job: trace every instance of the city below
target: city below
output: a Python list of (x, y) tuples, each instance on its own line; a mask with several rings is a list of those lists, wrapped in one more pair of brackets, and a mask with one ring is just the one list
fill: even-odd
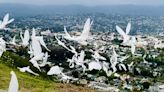
[[(114, 13), (106, 13), (100, 12), (102, 8), (97, 10), (98, 12), (83, 12), (80, 7), (81, 12), (73, 12), (69, 14), (66, 10), (66, 14), (62, 13), (42, 14), (42, 13), (18, 16), (14, 13), (10, 12), (0, 10), (0, 12), (4, 12), (0, 16), (0, 87), (0, 91), (5, 92), (73, 92), (94, 92), (164, 92), (164, 15), (146, 14), (135, 15), (131, 14), (125, 14), (116, 12)], [(11, 80), (9, 75), (11, 72)]]

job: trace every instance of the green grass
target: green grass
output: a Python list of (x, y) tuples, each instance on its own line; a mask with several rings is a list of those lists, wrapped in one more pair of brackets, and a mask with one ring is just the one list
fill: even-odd
[(88, 88), (80, 86), (78, 86), (71, 84), (56, 83), (52, 78), (52, 77), (46, 75), (46, 73), (40, 73), (39, 72), (40, 76), (35, 76), (28, 73), (23, 73), (18, 70), (17, 67), (29, 66), (32, 67), (33, 71), (38, 72), (38, 70), (37, 70), (29, 63), (27, 59), (23, 58), (16, 54), (11, 52), (5, 52), (1, 58), (0, 56), (0, 89), (7, 90), (10, 82), (10, 78), (11, 78), (10, 72), (13, 71), (16, 73), (18, 79), (19, 85), (19, 92), (93, 92), (95, 91)]
[(1, 63), (0, 66), (0, 89), (2, 89), (7, 90), (8, 88), (8, 87), (10, 80), (10, 71), (12, 71), (13, 70), (16, 74), (18, 79), (19, 85), (19, 90), (23, 92), (23, 91), (26, 92), (30, 91), (31, 92), (50, 92), (54, 90), (55, 88), (55, 83), (53, 81), (47, 80), (44, 79), (38, 76), (34, 76), (26, 73), (22, 73), (15, 69), (13, 69), (9, 67), (4, 64)]
[(17, 69), (14, 69), (10, 67), (5, 65), (5, 64), (0, 63), (0, 89), (7, 90), (9, 85), (11, 75), (10, 74), (11, 71), (13, 70), (16, 74), (18, 79), (19, 85), (19, 91), (22, 92), (93, 92), (95, 91), (88, 88), (80, 86), (76, 86), (72, 84), (55, 83), (54, 81), (50, 80), (47, 79), (47, 80), (39, 76), (34, 76), (30, 74), (26, 73), (19, 72)]

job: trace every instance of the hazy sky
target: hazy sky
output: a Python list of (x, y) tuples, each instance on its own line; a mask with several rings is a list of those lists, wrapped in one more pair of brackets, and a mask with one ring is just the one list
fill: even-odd
[(114, 5), (123, 4), (127, 4), (142, 5), (164, 5), (164, 0), (0, 0), (0, 3), (20, 3), (27, 4), (46, 5), (69, 5), (74, 4), (87, 5), (91, 6), (100, 5)]

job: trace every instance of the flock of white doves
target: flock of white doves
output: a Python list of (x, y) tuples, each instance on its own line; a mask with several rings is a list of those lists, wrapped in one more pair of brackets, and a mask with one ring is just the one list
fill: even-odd
[[(112, 48), (113, 52), (113, 53), (110, 59), (111, 66), (106, 62), (106, 58), (100, 55), (99, 53), (99, 49), (95, 50), (96, 51), (90, 50), (93, 54), (92, 57), (96, 60), (89, 62), (86, 60), (84, 60), (85, 55), (85, 51), (81, 50), (79, 54), (73, 46), (66, 46), (66, 44), (57, 38), (57, 35), (55, 35), (55, 37), (59, 45), (60, 45), (66, 49), (74, 54), (72, 58), (67, 60), (68, 63), (69, 61), (69, 66), (70, 68), (81, 67), (84, 74), (86, 70), (87, 71), (90, 71), (94, 69), (97, 70), (104, 70), (108, 77), (109, 76), (114, 73), (116, 77), (117, 76), (121, 76), (115, 72), (117, 71), (116, 67), (116, 64), (118, 64), (118, 55), (116, 52), (114, 47)], [(50, 51), (47, 47), (43, 39), (43, 36), (38, 36), (35, 31), (36, 31), (33, 27), (32, 31), (32, 35), (30, 36), (29, 30), (25, 30), (24, 35), (23, 37), (22, 33), (23, 34), (21, 31), (20, 36), (20, 37), (22, 41), (19, 45), (16, 42), (15, 35), (12, 40), (13, 41), (8, 42), (8, 43), (3, 40), (3, 37), (0, 38), (0, 56), (2, 56), (3, 52), (6, 51), (6, 43), (8, 44), (26, 47), (30, 48), (29, 49), (28, 53), (30, 54), (30, 58), (32, 58), (28, 61), (31, 62), (35, 68), (36, 67), (41, 73), (41, 69), (40, 68), (45, 66), (46, 64), (50, 65), (52, 63), (48, 62), (47, 61), (49, 56), (47, 51), (45, 54), (42, 50), (42, 46), (48, 51)], [(76, 42), (80, 44), (81, 45), (87, 45), (89, 39), (93, 39), (93, 38), (90, 34), (91, 25), (93, 24), (93, 20), (92, 22), (90, 18), (88, 18), (85, 23), (83, 30), (80, 36), (72, 36), (67, 32), (66, 27), (64, 27), (64, 31), (65, 33), (63, 36), (63, 38), (67, 39), (67, 40)], [(123, 42), (122, 44), (130, 45), (131, 47), (131, 53), (134, 54), (135, 50), (136, 37), (128, 35), (130, 31), (131, 27), (131, 25), (129, 22), (126, 29), (126, 32), (125, 32), (118, 26), (116, 26), (116, 29), (118, 32), (123, 38)], [(62, 68), (56, 65), (54, 67), (53, 65), (47, 73), (47, 75), (59, 75), (61, 76), (61, 80), (67, 80), (71, 79), (74, 80), (78, 80), (78, 78), (74, 78), (70, 76), (68, 76), (64, 73)], [(11, 81), (10, 83), (8, 92), (18, 92), (18, 82), (15, 74), (12, 70), (11, 75), (12, 73)], [(9, 14), (6, 14), (2, 21), (0, 21), (0, 30), (11, 30), (13, 29), (7, 28), (7, 25), (14, 21), (14, 19), (10, 19), (9, 21)], [(18, 69), (22, 72), (28, 72), (37, 76), (39, 75), (31, 70), (29, 65), (26, 67), (18, 67)], [(127, 70), (124, 64), (122, 63), (123, 64), (119, 64), (119, 68), (124, 70), (127, 71)], [(128, 56), (124, 56), (124, 57), (120, 59), (120, 63), (121, 62), (127, 58), (128, 58)], [(128, 69), (129, 68), (133, 65), (133, 61), (132, 63), (128, 65)], [(86, 68), (85, 63), (89, 64), (88, 65), (88, 68)], [(109, 70), (110, 67), (113, 69), (111, 70)], [(98, 61), (100, 60), (104, 61), (102, 62)]]

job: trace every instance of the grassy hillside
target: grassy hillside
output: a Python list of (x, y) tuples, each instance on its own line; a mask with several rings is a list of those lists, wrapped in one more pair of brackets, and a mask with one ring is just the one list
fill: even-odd
[[(11, 74), (10, 76), (10, 71), (12, 70), (16, 73), (18, 80), (19, 84), (19, 88), (20, 92), (94, 92), (94, 91), (88, 88), (83, 87), (81, 86), (77, 86), (70, 84), (57, 83), (52, 80), (48, 78), (46, 78), (42, 76), (34, 76), (30, 74), (26, 73), (21, 73), (23, 72), (17, 71), (19, 70), (15, 68), (18, 67), (14, 65), (10, 65), (12, 64), (11, 61), (16, 62), (16, 60), (9, 60), (10, 59), (9, 57), (13, 57), (14, 55), (12, 53), (8, 52), (6, 52), (0, 59), (0, 89), (7, 90), (9, 85)], [(23, 62), (21, 57), (19, 57), (20, 58), (21, 58), (19, 62), (21, 63), (21, 61)], [(6, 57), (8, 54), (9, 56), (8, 55), (8, 59), (6, 58), (7, 59), (3, 58)], [(18, 59), (18, 55), (17, 57), (15, 54), (15, 58), (16, 56)], [(6, 61), (3, 61), (1, 60), (5, 60)]]

